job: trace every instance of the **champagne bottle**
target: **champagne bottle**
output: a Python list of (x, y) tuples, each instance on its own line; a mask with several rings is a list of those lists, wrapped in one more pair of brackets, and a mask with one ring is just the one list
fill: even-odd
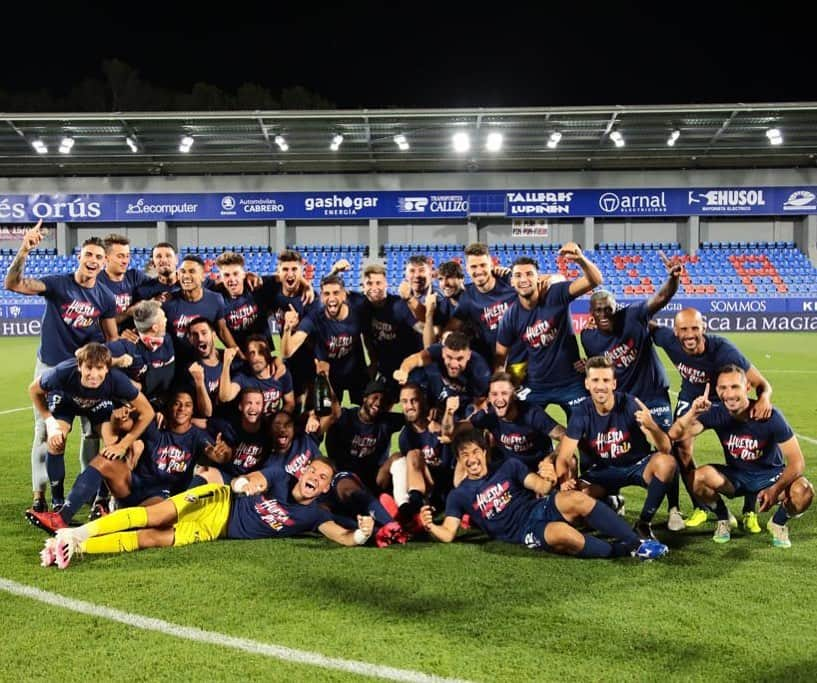
[(317, 416), (323, 417), (332, 413), (332, 401), (329, 383), (327, 378), (323, 373), (316, 376), (314, 384), (311, 406)]

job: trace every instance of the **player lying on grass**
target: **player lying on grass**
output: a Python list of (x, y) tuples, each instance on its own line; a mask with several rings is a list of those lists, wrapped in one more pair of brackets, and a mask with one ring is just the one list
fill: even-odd
[[(464, 515), (469, 514), (471, 522), (493, 538), (551, 552), (587, 558), (634, 556), (644, 559), (655, 559), (667, 553), (669, 548), (654, 540), (640, 538), (629, 525), (604, 504), (579, 491), (555, 492), (556, 478), (552, 464), (546, 461), (539, 474), (533, 473), (518, 459), (509, 459), (491, 471), (487, 459), (487, 444), (481, 432), (470, 430), (457, 437), (453, 446), (459, 462), (466, 472), (466, 478), (448, 495), (443, 524), (434, 524), (432, 517), (432, 508), (426, 505), (421, 512), (424, 527), (436, 539), (445, 542), (453, 542)], [(581, 532), (574, 526), (581, 522), (612, 538), (611, 542)]]
[(359, 516), (357, 530), (346, 529), (334, 521), (331, 514), (318, 504), (318, 498), (329, 491), (335, 468), (326, 459), (316, 458), (307, 465), (298, 479), (288, 476), (281, 467), (268, 481), (259, 471), (234, 480), (232, 486), (207, 484), (194, 488), (148, 507), (123, 508), (81, 527), (60, 529), (55, 538), (49, 538), (40, 554), (42, 566), (55, 565), (64, 570), (75, 555), (128, 552), (155, 547), (179, 546), (225, 538), (239, 539), (283, 538), (317, 530), (332, 541), (348, 546), (364, 544), (372, 534), (374, 523), (371, 517)]
[(693, 485), (695, 495), (715, 509), (718, 521), (713, 540), (718, 543), (727, 543), (731, 537), (728, 510), (720, 494), (730, 498), (756, 494), (761, 513), (780, 503), (767, 525), (774, 547), (787, 548), (791, 546), (787, 523), (790, 517), (800, 515), (811, 505), (814, 494), (812, 485), (803, 475), (805, 463), (797, 438), (781, 413), (774, 407), (768, 420), (752, 417), (757, 401), (748, 398), (749, 384), (746, 371), (737, 364), (728, 364), (717, 372), (716, 389), (720, 404), (709, 402), (709, 384), (705, 388), (703, 394), (693, 400), (689, 410), (673, 424), (668, 435), (677, 440), (693, 438), (707, 429), (714, 429), (722, 446), (726, 464), (701, 466), (695, 470)]

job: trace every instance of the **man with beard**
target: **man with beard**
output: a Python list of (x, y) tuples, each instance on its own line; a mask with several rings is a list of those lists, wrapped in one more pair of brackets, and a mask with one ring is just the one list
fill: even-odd
[[(644, 302), (623, 307), (618, 306), (613, 294), (605, 290), (595, 291), (590, 298), (590, 312), (595, 326), (581, 331), (582, 344), (587, 357), (602, 355), (614, 364), (618, 390), (639, 397), (650, 409), (656, 422), (666, 432), (672, 423), (672, 415), (667, 377), (653, 345), (650, 327), (650, 322), (655, 313), (664, 308), (676, 293), (683, 268), (681, 262), (668, 260), (662, 252), (658, 252), (668, 272), (667, 279), (657, 293)], [(669, 509), (668, 528), (672, 531), (679, 531), (685, 527), (679, 508), (677, 476), (668, 489), (667, 496)]]
[(61, 497), (65, 471), (63, 461), (67, 435), (71, 430), (74, 418), (79, 415), (85, 415), (96, 428), (109, 419), (116, 404), (126, 404), (138, 412), (138, 417), (127, 434), (106, 444), (102, 454), (93, 458), (79, 478), (59, 511), (38, 511), (32, 508), (25, 513), (31, 523), (49, 531), (66, 525), (77, 511), (97, 493), (102, 479), (95, 467), (94, 463), (122, 458), (153, 420), (154, 411), (147, 399), (124, 374), (111, 366), (111, 353), (104, 345), (92, 342), (78, 349), (75, 359), (64, 361), (52, 369), (45, 372), (30, 385), (29, 391), (36, 410), (41, 414), (48, 433), (48, 469), (53, 493)]
[(791, 548), (787, 523), (790, 518), (801, 515), (811, 505), (814, 493), (812, 484), (803, 476), (805, 463), (797, 438), (781, 413), (773, 408), (771, 418), (761, 420), (751, 417), (753, 401), (748, 398), (749, 387), (745, 370), (737, 365), (728, 365), (717, 371), (716, 390), (721, 403), (715, 406), (708, 400), (709, 386), (692, 403), (691, 408), (670, 428), (670, 436), (679, 439), (693, 437), (710, 428), (716, 432), (726, 460), (726, 465), (706, 465), (695, 470), (694, 490), (701, 499), (716, 509), (718, 521), (713, 541), (726, 544), (731, 539), (729, 515), (721, 494), (731, 498), (745, 493), (757, 497), (762, 513), (780, 503), (767, 525), (774, 547)]
[(447, 405), (442, 422), (442, 433), (453, 440), (459, 434), (473, 427), (490, 432), (494, 445), (492, 462), (502, 462), (510, 458), (520, 459), (531, 472), (537, 471), (542, 460), (553, 453), (553, 439), (560, 440), (566, 431), (538, 406), (519, 401), (516, 396), (516, 388), (511, 375), (505, 372), (497, 372), (490, 379), (487, 408), (476, 411), (466, 420), (454, 425), (457, 398)]
[(575, 366), (580, 359), (570, 311), (570, 303), (602, 282), (602, 275), (593, 263), (584, 257), (576, 243), (566, 243), (559, 252), (568, 260), (578, 264), (585, 274), (571, 282), (545, 282), (540, 280), (536, 261), (528, 257), (517, 258), (512, 267), (512, 279), (518, 298), (509, 308), (499, 325), (496, 348), (495, 369), (503, 369), (512, 347), (520, 341), (527, 352), (526, 401), (544, 408), (553, 403), (559, 404), (569, 418), (572, 409), (587, 398), (587, 393)]
[[(302, 259), (299, 253), (291, 250), (284, 250), (278, 254), (277, 265), (277, 276), (281, 286), (274, 291), (268, 303), (271, 313), (268, 321), (271, 334), (282, 335), (285, 321), (285, 313), (293, 307), (301, 320), (317, 307), (314, 303), (314, 293), (303, 278)], [(285, 363), (292, 377), (293, 388), (298, 408), (302, 406), (314, 375), (314, 366), (311, 345), (304, 344), (290, 357), (285, 359)]]
[(153, 246), (151, 254), (151, 259), (156, 271), (156, 278), (149, 278), (135, 288), (133, 295), (133, 302), (147, 299), (156, 299), (163, 303), (171, 295), (179, 292), (179, 285), (177, 269), (178, 265), (178, 257), (174, 246), (167, 242), (160, 242)]
[(269, 452), (264, 410), (264, 394), (260, 389), (249, 388), (242, 390), (238, 403), (238, 414), (228, 419), (214, 418), (208, 420), (208, 431), (211, 436), (220, 440), (225, 447), (217, 453), (209, 456), (214, 466), (201, 466), (196, 469), (196, 475), (201, 478), (201, 483), (229, 484), (233, 479), (261, 469), (266, 462)]
[[(219, 402), (219, 389), (223, 366), (222, 359), (224, 351), (215, 347), (215, 336), (211, 322), (203, 318), (194, 318), (188, 325), (187, 340), (195, 355), (196, 360), (189, 365), (186, 373), (179, 373), (180, 382), (187, 383), (192, 380), (194, 387), (196, 407), (196, 415), (206, 417), (225, 414), (228, 410), (228, 406), (222, 406)], [(238, 372), (241, 365), (237, 360), (228, 366), (230, 373)]]
[(391, 478), (390, 469), (394, 460), (390, 455), (391, 435), (400, 430), (404, 424), (402, 415), (390, 412), (381, 413), (385, 398), (385, 387), (380, 381), (371, 381), (366, 386), (363, 393), (363, 401), (359, 407), (342, 408), (340, 419), (328, 430), (325, 443), (327, 453), (339, 470), (350, 472), (357, 476), (368, 489), (375, 492), (388, 490)]
[(284, 367), (276, 368), (268, 343), (263, 335), (251, 335), (247, 340), (245, 351), (249, 373), (240, 372), (232, 375), (231, 366), (238, 352), (238, 349), (225, 349), (223, 354), (222, 371), (219, 387), (219, 399), (222, 404), (227, 404), (236, 398), (241, 391), (250, 388), (260, 390), (264, 397), (264, 415), (270, 415), (280, 410), (293, 414), (295, 403), (291, 377)]
[[(665, 496), (668, 485), (676, 473), (676, 461), (670, 453), (671, 443), (667, 435), (655, 422), (649, 410), (637, 397), (617, 392), (613, 364), (603, 356), (587, 358), (585, 384), (591, 399), (578, 405), (569, 418), (565, 435), (561, 440), (556, 463), (556, 473), (563, 490), (582, 489), (594, 498), (602, 499), (611, 491), (618, 491), (622, 486), (635, 485), (647, 489), (647, 496), (634, 530), (642, 538), (652, 538), (651, 521)], [(590, 465), (578, 476), (574, 454), (577, 447)]]
[[(602, 503), (578, 491), (555, 491), (556, 480), (551, 470), (541, 475), (529, 472), (519, 460), (509, 459), (497, 467), (489, 468), (487, 458), (487, 444), (479, 430), (470, 430), (459, 437), (453, 445), (459, 465), (467, 475), (449, 495), (445, 507), (445, 518), (442, 524), (434, 524), (432, 507), (424, 507), (421, 514), (424, 527), (436, 540), (452, 543), (465, 516), (492, 538), (537, 549), (584, 558), (609, 558), (631, 556), (644, 560), (656, 559), (668, 553), (667, 546), (650, 539), (642, 539), (621, 519)], [(581, 522), (614, 540), (609, 542), (580, 531), (574, 527)]]
[[(772, 413), (771, 397), (773, 388), (765, 378), (731, 342), (721, 336), (705, 334), (706, 326), (699, 311), (692, 308), (686, 308), (676, 313), (673, 330), (656, 326), (653, 330), (653, 338), (656, 345), (663, 348), (681, 376), (681, 386), (674, 416), (676, 421), (688, 411), (692, 401), (703, 393), (705, 386), (714, 385), (718, 369), (732, 363), (743, 369), (751, 385), (755, 388), (757, 399), (750, 408), (752, 419), (769, 419)], [(696, 467), (693, 456), (693, 440), (685, 438), (676, 442), (676, 452), (680, 462), (681, 471), (695, 509), (686, 521), (686, 527), (696, 527), (706, 522), (708, 515), (707, 506), (695, 496), (693, 489), (694, 472)], [(748, 493), (744, 499), (742, 522), (745, 529), (752, 533), (761, 533), (756, 513), (754, 496)]]
[(187, 254), (184, 259), (179, 270), (179, 279), (180, 291), (167, 300), (163, 305), (180, 360), (189, 361), (196, 357), (186, 339), (187, 330), (191, 320), (201, 317), (211, 321), (219, 337), (226, 347), (236, 347), (235, 342), (225, 320), (223, 299), (217, 294), (204, 288), (204, 264), (200, 257)]
[(370, 264), (363, 271), (363, 291), (366, 299), (370, 321), (370, 326), (365, 336), (371, 362), (376, 368), (376, 377), (385, 384), (385, 400), (389, 406), (397, 400), (399, 386), (392, 376), (402, 359), (423, 349), (420, 336), (417, 332), (419, 325), (404, 298), (387, 292), (388, 287), (385, 268), (378, 264)]
[[(449, 322), (465, 289), (463, 268), (457, 261), (448, 261), (441, 264), (438, 269), (438, 279), (439, 291), (430, 293), (425, 299), (425, 321), (423, 327), (423, 347), (427, 348), (437, 341), (439, 336), (439, 330), (445, 327)], [(458, 329), (466, 333), (470, 337), (474, 337), (469, 323)], [(498, 269), (494, 269), (495, 276)]]
[(116, 320), (120, 330), (127, 326), (133, 313), (134, 293), (139, 286), (144, 284), (149, 278), (141, 271), (129, 268), (131, 258), (130, 241), (125, 235), (112, 234), (106, 236), (103, 241), (106, 255), (106, 263), (105, 268), (99, 275), (99, 282), (106, 286), (114, 295), (116, 302)]
[(329, 275), (322, 280), (320, 291), (322, 307), (313, 311), (301, 321), (293, 305), (285, 314), (281, 348), (284, 358), (289, 358), (301, 347), (308, 337), (313, 337), (315, 358), (329, 363), (329, 380), (341, 400), (344, 392), (348, 391), (351, 402), (359, 405), (368, 376), (363, 347), (362, 335), (369, 326), (368, 317), (362, 297), (347, 301), (347, 294), (342, 278), (336, 275)]
[[(41, 553), (41, 565), (65, 569), (76, 554), (87, 554), (129, 552), (151, 547), (179, 546), (223, 538), (236, 539), (285, 538), (316, 530), (336, 543), (347, 546), (364, 545), (374, 529), (371, 518), (359, 516), (356, 529), (345, 529), (334, 521), (330, 513), (318, 505), (318, 499), (328, 491), (334, 471), (328, 460), (320, 459), (310, 464), (298, 481), (279, 474), (269, 480), (259, 481), (253, 488), (259, 492), (251, 496), (234, 495), (229, 486), (207, 484), (143, 509), (135, 508), (124, 509), (77, 529), (60, 530), (56, 539), (50, 539)], [(261, 478), (260, 473), (252, 473), (255, 479)]]
[(472, 410), (481, 408), (488, 391), (488, 384), (491, 373), (487, 362), (477, 353), (471, 350), (468, 338), (461, 332), (454, 331), (447, 334), (442, 344), (435, 344), (417, 353), (405, 358), (393, 375), (394, 379), (401, 385), (405, 384), (412, 372), (423, 367), (423, 372), (414, 374), (411, 379), (424, 387), (429, 404), (441, 410), (447, 399), (453, 395), (461, 398), (457, 417), (463, 417)]
[[(23, 276), (28, 254), (39, 245), (44, 236), (41, 219), (34, 227), (25, 233), (21, 247), (8, 269), (4, 284), (6, 288), (19, 294), (43, 296), (46, 304), (34, 374), (35, 379), (64, 360), (72, 359), (75, 351), (89, 342), (113, 341), (117, 338), (116, 320), (116, 302), (110, 291), (97, 281), (106, 259), (104, 245), (98, 237), (91, 237), (82, 243), (74, 274), (45, 275), (42, 279)], [(45, 489), (49, 476), (46, 464), (48, 435), (40, 411), (34, 410), (34, 437), (31, 452), (31, 465), (33, 496), (32, 510), (46, 511)], [(90, 422), (83, 418), (83, 440), (80, 451), (83, 467), (98, 451), (98, 439), (94, 438)], [(52, 503), (57, 506), (63, 503), (61, 494), (56, 496), (52, 489)], [(59, 463), (63, 473), (55, 480), (61, 480), (64, 475), (64, 461), (60, 458)]]

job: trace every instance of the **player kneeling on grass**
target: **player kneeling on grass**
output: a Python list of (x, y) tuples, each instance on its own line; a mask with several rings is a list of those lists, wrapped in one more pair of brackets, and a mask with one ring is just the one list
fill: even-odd
[[(551, 552), (587, 558), (634, 556), (644, 559), (654, 559), (668, 553), (668, 547), (654, 540), (640, 538), (611, 508), (579, 491), (557, 492), (555, 470), (549, 462), (545, 461), (538, 474), (532, 472), (518, 459), (508, 459), (495, 469), (489, 469), (487, 458), (487, 444), (481, 432), (470, 430), (456, 437), (454, 448), (458, 461), (466, 473), (466, 478), (448, 495), (443, 524), (434, 524), (432, 518), (432, 508), (425, 506), (421, 513), (424, 526), (431, 535), (443, 542), (453, 542), (464, 514), (469, 514), (472, 523), (493, 538)], [(573, 525), (582, 522), (615, 540), (611, 542), (578, 531)]]
[(334, 521), (331, 514), (318, 504), (318, 498), (329, 491), (335, 468), (326, 459), (316, 458), (305, 467), (298, 480), (289, 476), (280, 468), (269, 481), (259, 471), (235, 479), (231, 485), (205, 484), (148, 507), (123, 508), (81, 527), (60, 529), (55, 538), (49, 538), (40, 554), (42, 567), (55, 564), (62, 569), (66, 568), (75, 554), (121, 553), (155, 547), (179, 546), (225, 538), (239, 539), (283, 538), (317, 530), (331, 540), (346, 546), (363, 545), (374, 531), (372, 517), (359, 516), (357, 530), (346, 529)]
[(767, 525), (774, 547), (791, 547), (787, 523), (790, 517), (800, 515), (811, 505), (814, 495), (813, 486), (803, 475), (805, 463), (797, 438), (779, 410), (773, 407), (771, 417), (760, 420), (751, 416), (756, 401), (748, 398), (749, 386), (746, 373), (740, 366), (729, 364), (717, 372), (716, 389), (720, 404), (714, 405), (709, 401), (709, 385), (692, 403), (689, 411), (675, 422), (668, 433), (675, 441), (693, 437), (710, 428), (716, 432), (725, 456), (726, 465), (706, 465), (696, 469), (693, 483), (695, 495), (715, 509), (718, 521), (713, 541), (726, 544), (731, 538), (728, 510), (720, 494), (733, 498), (756, 493), (761, 513), (780, 503)]

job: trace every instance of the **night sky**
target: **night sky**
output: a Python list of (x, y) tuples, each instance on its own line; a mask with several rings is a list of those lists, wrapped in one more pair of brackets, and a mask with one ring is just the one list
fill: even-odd
[(817, 100), (816, 56), (817, 8), (798, 9), (795, 2), (766, 3), (761, 11), (746, 3), (559, 3), (538, 2), (535, 9), (513, 3), (493, 3), (494, 9), (477, 9), (478, 3), (384, 2), (314, 4), (309, 2), (221, 3), (218, 12), (207, 12), (201, 3), (123, 3), (111, 9), (108, 3), (65, 2), (42, 7), (29, 3), (6, 4), (2, 12), (4, 65), (0, 77), (0, 90), (13, 91), (47, 88), (59, 95), (86, 76), (101, 78), (101, 60), (116, 57), (137, 68), (144, 81), (187, 92), (196, 81), (205, 81), (231, 92), (244, 82), (254, 82), (274, 91), (300, 84), (343, 108), (551, 106), (667, 104)]

